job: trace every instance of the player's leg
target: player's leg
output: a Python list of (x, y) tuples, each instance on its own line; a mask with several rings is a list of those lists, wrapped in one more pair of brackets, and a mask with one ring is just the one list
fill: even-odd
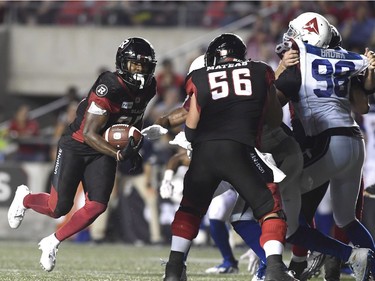
[[(114, 183), (116, 168), (116, 161), (111, 157), (103, 155), (98, 158), (97, 156), (84, 157), (87, 164), (82, 181), (84, 189), (86, 193), (85, 204), (72, 215), (70, 219), (53, 234), (42, 239), (39, 244), (39, 247), (42, 251), (40, 262), (43, 268), (47, 271), (52, 271), (55, 265), (57, 248), (61, 242), (89, 226), (99, 215), (105, 211)], [(63, 175), (62, 179), (69, 175), (62, 166)], [(63, 179), (57, 187), (65, 186), (67, 184)]]
[[(269, 175), (273, 178), (272, 171), (267, 167), (263, 167), (264, 164), (255, 151), (247, 150), (237, 154), (236, 161), (233, 161), (227, 174), (228, 180), (249, 205), (253, 211), (255, 218), (260, 221), (262, 232), (260, 239), (260, 243), (266, 254), (267, 266), (265, 280), (296, 280), (291, 276), (287, 274), (286, 267), (282, 260), (282, 254), (284, 250), (285, 237), (287, 225), (281, 207), (281, 198), (277, 184), (265, 184), (265, 178), (259, 177), (259, 172)], [(228, 157), (232, 154), (234, 153), (229, 150)], [(228, 164), (226, 167), (228, 171)]]
[(171, 227), (172, 231), (171, 249), (165, 271), (164, 281), (180, 281), (183, 271), (185, 267), (184, 263), (186, 255), (190, 249), (193, 239), (197, 236), (202, 219), (206, 213), (214, 193), (222, 179), (215, 176), (215, 171), (213, 171), (215, 161), (211, 161), (213, 146), (207, 145), (207, 143), (202, 143), (194, 147), (194, 156), (190, 164), (189, 169), (186, 173), (184, 179), (184, 184), (183, 197), (180, 203), (180, 206), (176, 213)]
[[(16, 228), (21, 224), (24, 214), (27, 209), (32, 209), (37, 212), (56, 218), (67, 214), (73, 205), (74, 198), (82, 173), (82, 159), (75, 157), (71, 151), (59, 147), (58, 152), (58, 156), (54, 167), (50, 193), (31, 193), (27, 186), (24, 185), (18, 186), (15, 197), (8, 211), (8, 220), (11, 227)], [(68, 184), (66, 185), (60, 183), (64, 180)]]
[[(223, 258), (223, 262), (219, 265), (207, 269), (205, 273), (238, 273), (238, 262), (234, 256), (229, 240), (229, 231), (227, 223), (228, 223), (229, 217), (232, 211), (238, 196), (237, 192), (226, 182), (222, 181), (216, 190), (207, 213), (210, 225), (210, 234), (221, 254)], [(215, 196), (218, 192), (219, 194)]]

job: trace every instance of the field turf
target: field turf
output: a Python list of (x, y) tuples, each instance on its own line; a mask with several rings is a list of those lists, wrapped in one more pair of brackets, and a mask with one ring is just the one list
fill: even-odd
[[(160, 259), (167, 260), (169, 250), (169, 246), (141, 246), (137, 247), (124, 244), (106, 244), (96, 245), (88, 243), (81, 243), (65, 242), (61, 244), (57, 256), (56, 268), (51, 272), (44, 272), (39, 265), (40, 251), (36, 242), (0, 241), (0, 281), (22, 281), (89, 281), (161, 281), (164, 269)], [(188, 281), (215, 281), (219, 280), (240, 281), (245, 280), (250, 281), (251, 277), (247, 271), (247, 261), (240, 261), (240, 274), (210, 275), (203, 273), (206, 268), (219, 264), (221, 260), (218, 250), (214, 247), (201, 247), (193, 246), (190, 253), (188, 263)], [(235, 248), (235, 254), (237, 258), (247, 250), (242, 248)], [(341, 280), (354, 280), (353, 278), (345, 276)], [(290, 254), (285, 253), (285, 259), (289, 258)], [(323, 278), (316, 278), (312, 281), (323, 280)]]

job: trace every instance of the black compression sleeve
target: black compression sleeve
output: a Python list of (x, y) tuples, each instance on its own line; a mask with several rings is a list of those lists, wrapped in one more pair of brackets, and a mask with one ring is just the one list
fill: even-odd
[(192, 129), (187, 126), (185, 126), (185, 130), (184, 128), (186, 139), (190, 142), (192, 142), (196, 134), (196, 129)]

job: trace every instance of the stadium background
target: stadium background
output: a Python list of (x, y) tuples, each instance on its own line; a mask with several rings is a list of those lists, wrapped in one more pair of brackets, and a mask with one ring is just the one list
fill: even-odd
[[(34, 192), (45, 191), (53, 161), (47, 157), (42, 161), (18, 161), (13, 158), (21, 141), (16, 138), (11, 139), (6, 136), (7, 126), (20, 106), (26, 104), (31, 108), (30, 116), (40, 124), (41, 130), (40, 136), (26, 140), (33, 144), (39, 144), (46, 152), (49, 146), (53, 145), (53, 129), (61, 112), (67, 106), (69, 89), (74, 87), (80, 97), (84, 96), (102, 69), (114, 70), (115, 54), (118, 46), (126, 37), (139, 36), (147, 38), (154, 46), (158, 63), (156, 74), (161, 72), (163, 60), (171, 60), (174, 65), (174, 71), (180, 75), (184, 76), (192, 60), (203, 52), (211, 39), (224, 32), (235, 32), (243, 38), (248, 46), (248, 57), (268, 62), (271, 66), (277, 67), (278, 59), (274, 52), (274, 46), (281, 41), (282, 35), (291, 19), (303, 12), (311, 11), (321, 13), (337, 26), (343, 37), (343, 47), (363, 54), (365, 46), (375, 49), (375, 2), (371, 1), (224, 1), (0, 1), (0, 201), (0, 240), (26, 240), (37, 241), (55, 228), (57, 222), (29, 211), (25, 221), (19, 231), (11, 231), (7, 224), (6, 213), (17, 185), (25, 182)], [(141, 222), (145, 220), (142, 211), (130, 214), (139, 217)], [(156, 187), (160, 178), (156, 177)], [(134, 202), (140, 199), (135, 196)], [(146, 223), (143, 230), (147, 231)], [(140, 201), (140, 208), (144, 207)]]

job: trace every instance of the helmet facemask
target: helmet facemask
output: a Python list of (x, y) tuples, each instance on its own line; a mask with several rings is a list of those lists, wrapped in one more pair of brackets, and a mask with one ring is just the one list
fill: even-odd
[[(130, 87), (137, 89), (142, 89), (146, 86), (149, 85), (154, 75), (155, 68), (157, 63), (144, 59), (137, 60), (129, 59), (124, 59), (121, 63), (121, 68), (117, 70), (119, 74)], [(141, 71), (138, 71), (136, 65), (141, 65)]]
[(151, 82), (155, 72), (156, 62), (154, 50), (152, 46), (149, 42), (142, 38), (131, 38), (124, 41), (119, 47), (116, 57), (116, 70), (119, 75), (127, 84), (132, 90), (142, 89), (148, 86)]

